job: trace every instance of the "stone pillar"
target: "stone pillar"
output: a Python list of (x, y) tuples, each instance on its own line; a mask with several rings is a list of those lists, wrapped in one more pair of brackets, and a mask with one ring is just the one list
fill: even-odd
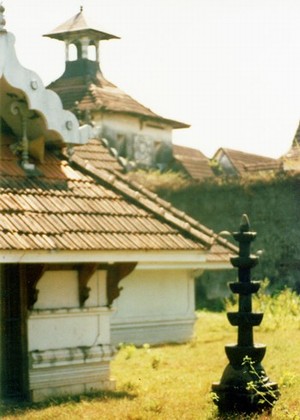
[(81, 49), (81, 58), (84, 59), (88, 59), (88, 51), (89, 43), (90, 41), (88, 37), (85, 37), (80, 39)]
[(252, 299), (251, 295), (259, 290), (260, 282), (255, 281), (251, 281), (250, 271), (258, 262), (258, 257), (254, 256), (250, 254), (250, 248), (251, 242), (256, 238), (256, 233), (250, 231), (250, 224), (247, 216), (243, 215), (240, 227), (240, 231), (233, 234), (234, 239), (239, 243), (239, 256), (231, 258), (231, 262), (234, 267), (238, 268), (238, 282), (230, 283), (229, 285), (232, 292), (239, 295), (239, 307), (238, 312), (230, 312), (227, 314), (229, 322), (234, 326), (238, 326), (238, 335), (237, 344), (225, 345), (225, 352), (230, 362), (225, 369), (220, 382), (212, 384), (212, 390), (216, 395), (215, 402), (221, 412), (249, 413), (260, 412), (264, 410), (271, 411), (274, 404), (279, 397), (279, 393), (277, 384), (269, 380), (261, 363), (266, 351), (266, 346), (263, 344), (254, 344), (253, 335), (253, 327), (260, 325), (263, 317), (263, 313), (252, 313)]
[(70, 61), (69, 52), (70, 45), (69, 41), (65, 41), (65, 60), (66, 62)]

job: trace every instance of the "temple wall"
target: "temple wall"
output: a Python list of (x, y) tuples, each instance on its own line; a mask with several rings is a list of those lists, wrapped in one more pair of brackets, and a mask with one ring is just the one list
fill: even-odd
[(195, 319), (194, 284), (194, 280), (188, 270), (144, 269), (137, 269), (121, 281), (120, 285), (123, 289), (119, 298), (114, 302), (115, 312), (112, 317), (112, 342), (116, 344), (123, 342), (141, 345), (145, 343), (154, 344), (169, 342), (184, 342), (192, 338)]
[(105, 114), (94, 114), (94, 121), (96, 126), (103, 129), (105, 128), (110, 128), (120, 134), (142, 134), (150, 136), (161, 141), (172, 142), (172, 127), (158, 122), (145, 121), (141, 122), (141, 119), (137, 117), (128, 115), (103, 113)]
[(112, 311), (106, 306), (106, 286), (105, 273), (101, 271), (96, 272), (89, 281), (90, 295), (83, 308), (79, 308), (77, 271), (47, 271), (38, 283), (39, 298), (29, 316), (28, 325), (29, 375), (30, 389), (32, 400), (37, 401), (56, 395), (88, 392), (103, 389), (113, 389), (115, 383), (110, 380), (109, 364), (113, 356), (114, 350), (110, 343), (110, 318)]
[(119, 156), (125, 158), (129, 162), (134, 162), (139, 166), (145, 168), (149, 167), (154, 168), (162, 168), (168, 164), (172, 157), (172, 127), (158, 122), (144, 121), (137, 117), (115, 114), (104, 113), (94, 115), (94, 123), (98, 130), (98, 135), (108, 140), (110, 147), (115, 148)]

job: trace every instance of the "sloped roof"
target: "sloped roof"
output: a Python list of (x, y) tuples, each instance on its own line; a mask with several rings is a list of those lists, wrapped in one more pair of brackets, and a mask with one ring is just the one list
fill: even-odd
[(110, 149), (104, 140), (100, 139), (90, 139), (87, 143), (79, 147), (75, 146), (72, 152), (84, 161), (88, 161), (95, 169), (104, 169), (110, 171), (116, 171), (123, 172), (124, 168), (118, 160), (112, 153), (112, 149)]
[(235, 251), (235, 247), (223, 239), (218, 237), (211, 231), (144, 188), (137, 185), (131, 185), (123, 176), (111, 171), (96, 168), (75, 154), (71, 164), (63, 157), (47, 151), (44, 164), (37, 164), (35, 176), (28, 176), (19, 165), (16, 157), (10, 150), (11, 138), (1, 135), (0, 169), (0, 250), (45, 251), (67, 250), (72, 251), (114, 251), (118, 250), (131, 251), (206, 251), (210, 249), (209, 261), (227, 261), (229, 251)]
[[(14, 119), (8, 121), (3, 115), (6, 105), (0, 115), (0, 246), (2, 262), (21, 262), (56, 261), (67, 262), (66, 255), (78, 262), (78, 256), (84, 254), (85, 260), (102, 257), (105, 261), (113, 255), (111, 262), (134, 255), (133, 261), (138, 261), (137, 256), (145, 258), (153, 253), (158, 262), (165, 253), (173, 264), (174, 255), (184, 255), (184, 259), (193, 263), (206, 261), (228, 262), (228, 252), (237, 250), (234, 246), (216, 235), (210, 230), (139, 185), (131, 185), (123, 175), (117, 172), (108, 158), (103, 160), (103, 164), (98, 166), (88, 156), (84, 145), (80, 153), (75, 153), (71, 159), (60, 151), (55, 143), (47, 145), (43, 159), (30, 167), (20, 164), (23, 158), (17, 153), (26, 154), (30, 149), (30, 144), (33, 136), (28, 139), (29, 147), (27, 151), (27, 142), (19, 143), (25, 130), (18, 132), (18, 121)], [(0, 71), (5, 89), (0, 89), (0, 97), (2, 101), (7, 93), (21, 94), (20, 99), (31, 109), (32, 104), (41, 102), (43, 106), (45, 96), (50, 98), (50, 108), (53, 124), (70, 131), (71, 135), (61, 135), (61, 141), (66, 144), (86, 140), (90, 130), (84, 130), (84, 138), (78, 134), (78, 122), (74, 115), (63, 110), (57, 95), (44, 89), (37, 75), (24, 69), (17, 61), (13, 47), (14, 37), (2, 30), (0, 38)], [(35, 115), (31, 116), (33, 129), (38, 129), (40, 121)]]
[(71, 18), (48, 33), (43, 36), (45, 36), (56, 39), (61, 40), (67, 39), (67, 34), (72, 35), (72, 36), (84, 33), (90, 36), (95, 39), (102, 40), (106, 40), (114, 38), (119, 40), (119, 37), (105, 32), (100, 31), (97, 29), (90, 26), (87, 22), (85, 17), (83, 13), (82, 6), (80, 12)]
[[(145, 117), (151, 120), (158, 121), (171, 125), (174, 128), (189, 128), (188, 124), (165, 118), (157, 114), (150, 109), (141, 104), (112, 83), (105, 79), (100, 70), (93, 76), (89, 75), (87, 70), (84, 75), (68, 76), (63, 76), (50, 84), (48, 88), (55, 91), (60, 97), (65, 108), (73, 111), (76, 109), (83, 111), (88, 110), (94, 110), (106, 112), (112, 112), (132, 115), (141, 117)], [(73, 67), (76, 62), (72, 62)]]
[(209, 178), (214, 177), (214, 174), (209, 164), (209, 159), (200, 151), (196, 149), (191, 148), (177, 145), (173, 145), (173, 155), (175, 159), (176, 164), (184, 170), (192, 179), (197, 180), (203, 180)]
[(213, 159), (219, 161), (222, 156), (226, 156), (230, 162), (233, 168), (237, 173), (241, 175), (246, 172), (250, 172), (268, 170), (278, 170), (280, 167), (280, 161), (276, 159), (264, 156), (249, 153), (237, 150), (226, 148), (220, 148), (214, 155)]

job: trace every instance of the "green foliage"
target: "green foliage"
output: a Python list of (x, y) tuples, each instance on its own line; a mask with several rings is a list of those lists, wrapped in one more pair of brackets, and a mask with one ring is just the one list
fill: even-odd
[(263, 404), (267, 403), (268, 406), (273, 408), (277, 399), (276, 393), (272, 389), (272, 388), (265, 384), (264, 379), (265, 381), (265, 376), (261, 376), (257, 370), (256, 370), (254, 361), (249, 357), (245, 355), (242, 365), (246, 367), (247, 371), (252, 375), (253, 379), (247, 383), (247, 390), (251, 392), (259, 398), (258, 403)]
[(188, 183), (177, 189), (165, 187), (163, 183), (159, 184), (155, 191), (160, 196), (213, 230), (217, 233), (225, 230), (233, 232), (238, 229), (242, 213), (248, 214), (251, 225), (251, 229), (257, 232), (257, 238), (253, 245), (254, 252), (261, 249), (260, 263), (253, 271), (254, 278), (259, 278), (269, 277), (271, 290), (280, 289), (287, 285), (300, 293), (300, 266), (299, 262), (300, 246), (299, 214), (300, 210), (300, 175), (294, 175), (278, 174), (276, 175), (268, 175), (263, 178), (256, 179), (252, 177), (239, 179), (222, 177), (200, 183)]
[(125, 355), (126, 360), (131, 359), (134, 355), (136, 351), (136, 346), (133, 344), (120, 343), (118, 347), (120, 348), (118, 349), (122, 349)]
[(151, 365), (153, 369), (158, 369), (161, 363), (161, 358), (158, 356), (154, 356), (151, 362)]
[[(292, 328), (300, 329), (300, 295), (288, 288), (284, 288), (283, 290), (272, 294), (268, 292), (269, 280), (267, 279), (261, 282), (261, 286), (258, 292), (253, 297), (253, 312), (260, 312), (264, 313), (264, 317), (260, 329), (264, 331), (276, 331), (279, 329), (285, 329), (288, 325), (294, 327)], [(238, 311), (238, 295), (234, 295), (227, 299), (226, 300), (226, 311)]]
[(255, 250), (261, 250), (260, 263), (253, 271), (254, 277), (259, 279), (267, 276), (270, 280), (272, 290), (279, 290), (287, 286), (300, 293), (300, 265), (299, 261), (300, 247), (300, 231), (298, 222), (300, 210), (300, 176), (283, 173), (268, 173), (257, 176), (250, 175), (242, 178), (221, 176), (201, 182), (197, 182), (186, 178), (182, 174), (170, 171), (162, 174), (158, 171), (138, 171), (128, 174), (129, 178), (145, 186), (156, 193), (162, 198), (168, 201), (217, 233), (225, 230), (231, 232), (238, 229), (241, 215), (245, 213), (249, 216), (252, 229), (258, 233), (254, 246)]

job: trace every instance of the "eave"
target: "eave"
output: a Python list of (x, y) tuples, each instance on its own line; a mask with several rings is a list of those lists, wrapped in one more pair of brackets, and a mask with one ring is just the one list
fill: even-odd
[(232, 268), (228, 258), (216, 261), (211, 261), (207, 251), (141, 251), (47, 251), (8, 251), (2, 250), (0, 258), (0, 264), (23, 264), (36, 263), (59, 264), (82, 263), (106, 263), (110, 264), (124, 262), (137, 262), (140, 269), (179, 269), (192, 270), (215, 269), (228, 269)]

